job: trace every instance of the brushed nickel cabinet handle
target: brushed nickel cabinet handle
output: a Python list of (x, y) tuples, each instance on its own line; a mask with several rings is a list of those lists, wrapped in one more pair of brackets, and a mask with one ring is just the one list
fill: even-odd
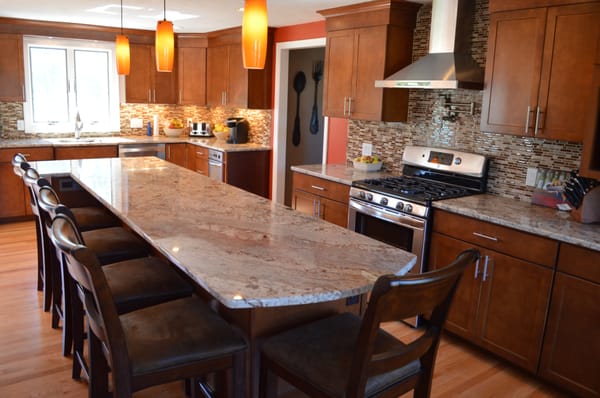
[(311, 188), (316, 189), (321, 191), (325, 191), (326, 189), (326, 188), (319, 186), (315, 185), (311, 185)]
[(347, 96), (344, 96), (344, 102), (343, 115), (346, 116), (347, 108)]
[(475, 265), (474, 279), (477, 279), (479, 272), (479, 266), (480, 258), (477, 258)]
[(543, 113), (538, 105), (536, 112), (535, 126), (534, 131), (534, 135), (536, 135), (537, 136), (539, 124), (540, 114)]
[(530, 122), (530, 118), (531, 108), (529, 105), (527, 108), (526, 120), (524, 133), (527, 134), (528, 134), (529, 126)]
[(494, 237), (480, 233), (476, 232), (471, 233), (475, 236), (485, 239), (490, 240), (496, 242), (497, 242), (500, 240), (496, 237)]
[(150, 88), (148, 91), (148, 102), (151, 103), (152, 101), (152, 91)]
[(348, 97), (348, 115), (350, 118), (352, 111), (352, 97)]
[(488, 276), (488, 272), (489, 256), (485, 256), (484, 268), (483, 273), (482, 282), (485, 282)]

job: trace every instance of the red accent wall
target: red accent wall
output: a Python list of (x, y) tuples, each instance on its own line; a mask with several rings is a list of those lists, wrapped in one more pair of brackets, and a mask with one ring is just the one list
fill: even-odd
[(335, 164), (346, 163), (347, 134), (348, 124), (348, 120), (341, 118), (329, 118), (328, 144), (327, 149), (327, 164)]

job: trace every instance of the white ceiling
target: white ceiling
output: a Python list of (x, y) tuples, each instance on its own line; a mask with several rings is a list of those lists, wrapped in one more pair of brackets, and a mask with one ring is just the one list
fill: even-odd
[[(0, 17), (4, 17), (76, 23), (116, 27), (120, 27), (120, 0), (55, 0), (51, 1), (17, 0), (0, 0)], [(175, 33), (202, 33), (241, 25), (243, 0), (166, 0), (167, 20), (173, 21)], [(333, 7), (364, 2), (364, 0), (267, 0), (270, 27), (279, 27), (321, 20), (321, 16), (316, 11)], [(163, 19), (163, 0), (123, 0), (123, 24), (125, 28), (155, 30), (156, 22)], [(427, 2), (432, 0), (416, 0), (416, 2)]]

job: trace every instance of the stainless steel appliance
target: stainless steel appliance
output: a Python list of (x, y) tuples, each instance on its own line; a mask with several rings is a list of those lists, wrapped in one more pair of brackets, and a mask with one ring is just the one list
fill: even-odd
[(211, 131), (210, 124), (207, 122), (192, 122), (189, 136), (205, 137), (209, 137), (213, 136), (212, 132)]
[(403, 154), (403, 176), (397, 176), (356, 181), (352, 185), (350, 193), (348, 228), (413, 253), (417, 256), (417, 263), (411, 272), (418, 273), (425, 271), (428, 249), (429, 231), (433, 215), (432, 206), (433, 201), (482, 193), (486, 191), (488, 162), (486, 156), (453, 150), (414, 146), (407, 146)]
[(248, 142), (248, 137), (249, 123), (244, 118), (240, 117), (233, 117), (226, 120), (226, 124), (229, 130), (229, 138), (227, 139), (227, 143), (236, 144), (240, 144)]
[(209, 161), (208, 176), (218, 181), (223, 182), (224, 178), (224, 174), (223, 169), (224, 169), (223, 162), (223, 152), (213, 149), (209, 149), (208, 155)]
[(164, 143), (136, 143), (134, 144), (119, 144), (118, 149), (119, 157), (132, 157), (151, 156), (155, 156), (165, 160), (165, 149), (166, 147)]

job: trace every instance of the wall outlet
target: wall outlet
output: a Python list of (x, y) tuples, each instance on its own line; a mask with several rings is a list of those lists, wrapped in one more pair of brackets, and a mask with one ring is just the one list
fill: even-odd
[(372, 144), (370, 143), (363, 143), (362, 146), (362, 156), (371, 156), (372, 154)]
[(191, 127), (192, 123), (192, 118), (188, 118), (186, 119), (187, 123), (187, 127)]
[(20, 131), (24, 131), (25, 129), (25, 127), (24, 120), (17, 120), (17, 130)]
[(527, 169), (526, 180), (525, 182), (526, 186), (535, 186), (537, 175), (538, 170), (535, 168), (528, 167)]
[(130, 128), (143, 128), (143, 120), (140, 118), (134, 118), (130, 119)]

